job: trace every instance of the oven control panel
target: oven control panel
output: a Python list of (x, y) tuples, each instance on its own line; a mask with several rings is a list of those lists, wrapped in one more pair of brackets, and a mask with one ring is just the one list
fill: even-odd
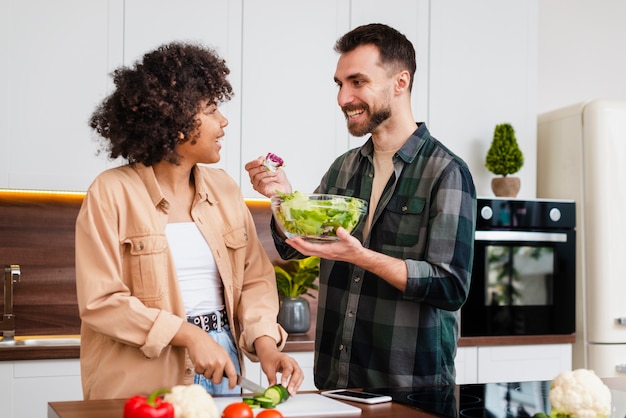
[(496, 229), (500, 228), (527, 229), (571, 229), (575, 227), (575, 206), (574, 201), (558, 200), (559, 201), (541, 200), (491, 199), (485, 198), (477, 199), (478, 209), (477, 229)]

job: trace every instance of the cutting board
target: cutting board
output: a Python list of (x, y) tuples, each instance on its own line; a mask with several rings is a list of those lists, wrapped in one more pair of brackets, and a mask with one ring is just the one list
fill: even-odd
[[(319, 417), (337, 415), (357, 415), (361, 414), (361, 409), (357, 407), (317, 394), (297, 394), (275, 408), (282, 413), (285, 418), (296, 417)], [(229, 397), (225, 398), (214, 397), (215, 402), (220, 412), (220, 414), (227, 405), (236, 402), (240, 402), (243, 398)], [(255, 408), (255, 416), (262, 408)]]

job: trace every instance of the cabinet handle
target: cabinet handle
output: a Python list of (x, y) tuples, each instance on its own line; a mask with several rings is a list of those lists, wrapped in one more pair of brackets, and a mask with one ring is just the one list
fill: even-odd
[(626, 325), (626, 317), (618, 317), (620, 318), (616, 318), (616, 321), (618, 325)]
[(615, 368), (617, 372), (626, 372), (626, 364), (617, 364)]

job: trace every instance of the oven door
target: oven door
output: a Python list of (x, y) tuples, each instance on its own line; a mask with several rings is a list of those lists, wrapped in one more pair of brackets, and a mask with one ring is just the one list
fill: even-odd
[(476, 231), (474, 262), (469, 297), (462, 309), (461, 336), (526, 335), (559, 334), (572, 334), (575, 330), (575, 231), (544, 231), (493, 230), (489, 231)]

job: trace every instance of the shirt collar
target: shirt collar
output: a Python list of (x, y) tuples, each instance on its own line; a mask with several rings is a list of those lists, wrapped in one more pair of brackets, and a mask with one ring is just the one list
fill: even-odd
[[(170, 205), (162, 192), (155, 175), (152, 167), (138, 162), (134, 164), (134, 168), (144, 184), (152, 202), (155, 207), (162, 207), (166, 208)], [(215, 203), (217, 198), (211, 189), (201, 180), (201, 176), (199, 172), (199, 168), (196, 164), (193, 168), (196, 190), (199, 200), (205, 200), (211, 203)]]
[[(417, 156), (419, 151), (425, 142), (430, 136), (430, 134), (424, 122), (417, 122), (417, 128), (398, 151), (397, 154), (401, 159), (407, 163), (413, 162)], [(361, 148), (360, 152), (363, 158), (369, 156), (373, 159), (374, 148), (372, 138), (371, 134), (366, 143)]]
[(143, 164), (138, 162), (133, 164), (133, 167), (137, 173), (144, 184), (149, 195), (151, 200), (155, 207), (158, 207), (164, 204), (168, 204), (167, 200), (163, 194), (159, 186), (155, 175), (152, 166), (146, 166)]

